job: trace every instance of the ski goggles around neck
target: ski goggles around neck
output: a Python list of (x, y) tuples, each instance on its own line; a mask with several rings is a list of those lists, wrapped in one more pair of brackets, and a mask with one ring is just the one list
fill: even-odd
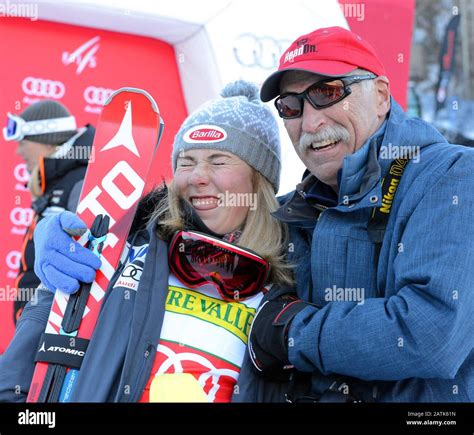
[(179, 231), (174, 236), (171, 242), (168, 257), (170, 269), (182, 283), (192, 289), (197, 288), (207, 283), (213, 284), (217, 289), (224, 300), (243, 300), (264, 291), (264, 287), (270, 272), (270, 264), (262, 257), (250, 250), (225, 242), (218, 238), (194, 231)]
[(21, 141), (27, 136), (53, 133), (67, 131), (72, 131), (77, 129), (76, 124), (75, 117), (73, 116), (58, 118), (30, 121), (26, 121), (18, 116), (8, 113), (7, 116), (7, 126), (3, 128), (3, 136), (6, 141)]
[(301, 93), (285, 93), (279, 96), (275, 101), (275, 106), (280, 117), (284, 119), (291, 119), (300, 117), (303, 114), (304, 100), (306, 100), (316, 109), (322, 109), (335, 104), (347, 97), (352, 92), (349, 85), (355, 83), (365, 80), (377, 78), (375, 74), (369, 74), (365, 75), (359, 75), (327, 79), (314, 83)]

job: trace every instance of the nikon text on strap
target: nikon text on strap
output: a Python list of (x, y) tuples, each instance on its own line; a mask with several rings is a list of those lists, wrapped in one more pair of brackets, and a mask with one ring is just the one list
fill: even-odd
[(378, 262), (384, 236), (391, 210), (393, 202), (397, 189), (406, 166), (409, 160), (406, 158), (400, 158), (392, 161), (388, 173), (382, 180), (382, 206), (373, 208), (370, 216), (367, 229), (369, 238), (375, 245), (375, 262), (376, 270), (378, 267)]

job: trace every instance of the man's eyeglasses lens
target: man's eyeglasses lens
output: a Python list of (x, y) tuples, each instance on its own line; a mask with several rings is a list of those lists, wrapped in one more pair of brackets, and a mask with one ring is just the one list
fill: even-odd
[(317, 109), (328, 107), (340, 101), (350, 94), (351, 90), (347, 85), (359, 82), (363, 80), (375, 78), (375, 75), (366, 75), (364, 76), (351, 76), (328, 81), (320, 81), (310, 86), (304, 91), (300, 93), (286, 93), (279, 96), (274, 102), (280, 116), (285, 119), (297, 118), (302, 115), (303, 110), (304, 100), (306, 99)]

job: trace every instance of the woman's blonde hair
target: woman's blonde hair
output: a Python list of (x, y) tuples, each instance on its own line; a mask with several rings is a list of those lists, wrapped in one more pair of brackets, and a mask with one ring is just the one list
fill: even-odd
[[(254, 192), (256, 193), (256, 207), (250, 208), (239, 239), (235, 244), (252, 250), (267, 260), (271, 265), (269, 282), (290, 286), (293, 282), (291, 267), (285, 261), (285, 254), (288, 244), (288, 232), (286, 226), (271, 215), (279, 206), (275, 196), (273, 187), (267, 179), (252, 167)], [(163, 196), (149, 219), (156, 222), (158, 235), (165, 240), (169, 240), (176, 231), (185, 229), (185, 218), (180, 199), (172, 180), (167, 189), (167, 194)]]

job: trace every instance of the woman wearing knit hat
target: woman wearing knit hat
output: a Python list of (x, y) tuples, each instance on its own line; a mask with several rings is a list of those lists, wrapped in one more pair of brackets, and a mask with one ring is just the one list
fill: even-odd
[[(54, 100), (41, 100), (24, 109), (19, 115), (8, 113), (8, 124), (3, 130), (4, 140), (18, 143), (16, 153), (24, 160), (31, 175), (28, 185), (33, 201), (31, 205), (35, 213), (22, 245), (20, 268), (15, 283), (17, 293), (14, 305), (14, 323), (18, 320), (27, 301), (31, 299), (40, 281), (34, 272), (34, 251), (33, 232), (37, 223), (46, 215), (66, 210), (75, 211), (87, 168), (89, 152), (82, 150), (91, 150), (95, 129), (90, 125), (77, 129), (75, 119), (64, 105)], [(81, 149), (80, 153), (74, 152)]]
[[(145, 198), (135, 219), (128, 251), (111, 281), (97, 324), (70, 401), (183, 402), (227, 402), (241, 393), (237, 383), (242, 365), (247, 361), (246, 345), (250, 327), (257, 307), (273, 294), (284, 291), (292, 282), (290, 270), (282, 261), (286, 247), (286, 230), (270, 213), (278, 207), (274, 194), (278, 190), (280, 167), (280, 147), (277, 124), (270, 111), (259, 101), (257, 86), (241, 81), (226, 86), (222, 94), (223, 98), (209, 102), (186, 119), (175, 138), (172, 156), (174, 178), (169, 187), (152, 193)], [(70, 293), (78, 289), (79, 281), (91, 282), (101, 262), (95, 255), (71, 240), (65, 231), (76, 234), (85, 231), (85, 225), (72, 213), (63, 213), (41, 223), (35, 235), (38, 255), (36, 269), (46, 287), (53, 291), (58, 288)], [(39, 330), (36, 340), (17, 333), (0, 364), (0, 400), (12, 400), (14, 385), (26, 385), (22, 393), (26, 399), (33, 369), (33, 361), (42, 328), (38, 328), (38, 318), (42, 316), (42, 327), (46, 322), (53, 294), (46, 289), (38, 291), (38, 305), (27, 307), (22, 318), (26, 331)], [(16, 367), (11, 367), (8, 360), (16, 360)]]

